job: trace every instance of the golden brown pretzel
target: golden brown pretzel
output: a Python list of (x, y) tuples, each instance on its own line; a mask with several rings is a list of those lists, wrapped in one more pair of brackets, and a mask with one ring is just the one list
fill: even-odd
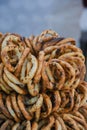
[(48, 29), (50, 30), (44, 30), (40, 35), (36, 36), (30, 36), (29, 38), (23, 37), (17, 34), (12, 34), (8, 33), (4, 35), (5, 34), (0, 34), (0, 129), (3, 130), (60, 130), (87, 130), (87, 84), (84, 80), (85, 75), (86, 71), (85, 66), (85, 58), (80, 48), (76, 47), (74, 38), (66, 38), (60, 37), (55, 31)]

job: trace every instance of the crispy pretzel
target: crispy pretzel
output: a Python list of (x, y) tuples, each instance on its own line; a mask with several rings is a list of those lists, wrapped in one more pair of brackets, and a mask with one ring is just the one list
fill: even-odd
[(76, 47), (75, 39), (71, 38), (67, 38), (61, 37), (54, 31), (49, 29), (50, 30), (44, 30), (40, 35), (36, 36), (33, 35), (28, 38), (19, 36), (21, 35), (8, 33), (6, 34), (0, 34), (0, 130), (73, 130), (71, 129), (78, 130), (87, 130), (87, 84), (84, 80), (85, 75), (86, 71), (85, 64), (85, 58), (80, 48)]

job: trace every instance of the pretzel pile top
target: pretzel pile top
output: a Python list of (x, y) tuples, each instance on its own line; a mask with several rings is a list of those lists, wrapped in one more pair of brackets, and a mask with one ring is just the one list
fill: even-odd
[(0, 130), (87, 130), (87, 84), (84, 80), (85, 75), (86, 71), (85, 64), (85, 58), (80, 48), (76, 47), (76, 41), (72, 38), (68, 38), (60, 37), (55, 31), (51, 30), (44, 30), (40, 35), (36, 36), (33, 35), (28, 38), (27, 37), (23, 37), (18, 34), (14, 34), (9, 33), (5, 34), (0, 33)]

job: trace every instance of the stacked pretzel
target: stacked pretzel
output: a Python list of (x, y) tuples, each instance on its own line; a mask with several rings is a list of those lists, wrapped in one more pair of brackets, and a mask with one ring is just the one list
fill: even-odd
[(33, 35), (28, 38), (22, 37), (20, 35), (7, 33), (8, 34), (0, 34), (0, 130), (52, 130), (50, 129), (57, 130), (87, 130), (87, 84), (84, 80), (85, 75), (86, 71), (85, 66), (85, 59), (80, 49), (76, 47), (74, 39), (70, 38), (65, 38), (61, 37), (55, 32), (51, 30), (44, 30), (41, 34), (37, 36), (33, 36)]

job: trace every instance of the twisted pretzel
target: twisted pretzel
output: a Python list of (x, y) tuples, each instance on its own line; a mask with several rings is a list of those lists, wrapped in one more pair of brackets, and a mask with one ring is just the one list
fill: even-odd
[(5, 34), (0, 33), (0, 130), (87, 130), (87, 84), (84, 80), (85, 75), (86, 71), (85, 64), (85, 58), (80, 48), (76, 47), (75, 39), (71, 38), (67, 38), (61, 37), (54, 31), (49, 29), (50, 30), (44, 30), (40, 35), (36, 36), (33, 35), (27, 38), (21, 36), (17, 34), (13, 34), (9, 33)]

